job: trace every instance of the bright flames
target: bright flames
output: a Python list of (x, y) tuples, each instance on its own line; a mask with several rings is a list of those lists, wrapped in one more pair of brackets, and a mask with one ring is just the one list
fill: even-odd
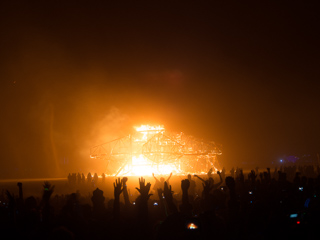
[(119, 173), (120, 177), (121, 175), (132, 176), (151, 176), (152, 174), (153, 173), (158, 175), (160, 174), (167, 175), (171, 173), (172, 172), (179, 172), (174, 166), (161, 164), (159, 165), (152, 164), (148, 159), (141, 154), (142, 155), (132, 157), (132, 164), (130, 165), (131, 164), (126, 165), (124, 169)]
[(106, 162), (106, 167), (108, 175), (119, 176), (151, 176), (153, 173), (159, 175), (166, 175), (172, 173), (176, 175), (183, 174), (194, 173), (198, 174), (205, 173), (211, 168), (216, 170), (218, 165), (216, 160), (217, 155), (221, 155), (221, 151), (216, 146), (213, 142), (205, 142), (201, 139), (197, 139), (192, 136), (188, 136), (181, 132), (177, 133), (165, 131), (164, 125), (142, 125), (139, 127), (134, 127), (135, 131), (130, 135), (90, 148), (90, 157), (104, 159)]
[[(179, 170), (174, 166), (170, 164), (156, 164), (152, 163), (149, 159), (142, 154), (133, 155), (131, 164), (127, 164), (124, 168), (118, 175), (137, 176), (151, 176), (153, 173), (158, 175), (161, 174), (166, 175), (172, 172), (179, 173)], [(134, 142), (146, 143), (151, 137), (165, 130), (162, 125), (154, 126), (146, 125), (142, 125), (139, 127), (135, 127), (136, 131), (142, 134), (141, 137), (134, 139)]]
[(153, 133), (151, 134), (156, 134), (164, 130), (164, 127), (159, 125), (160, 126), (152, 126), (146, 125), (142, 125), (139, 127), (135, 127), (136, 131), (141, 133), (143, 134), (141, 138), (139, 138), (135, 139), (136, 142), (147, 141), (148, 139), (148, 134)]
[(142, 126), (138, 127), (135, 127), (136, 131), (139, 132), (146, 132), (146, 133), (150, 131), (155, 131), (157, 133), (165, 129), (164, 128), (164, 127), (160, 125), (158, 126), (140, 125)]

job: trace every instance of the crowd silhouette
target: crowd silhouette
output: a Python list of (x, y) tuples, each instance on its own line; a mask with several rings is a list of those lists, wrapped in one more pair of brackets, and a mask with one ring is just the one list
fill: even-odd
[(181, 179), (179, 188), (173, 189), (169, 182), (170, 178), (158, 180), (154, 175), (156, 188), (151, 188), (151, 184), (141, 177), (137, 183), (136, 196), (130, 193), (128, 186), (129, 179), (125, 177), (115, 179), (113, 186), (113, 196), (104, 196), (104, 192), (97, 184), (105, 184), (105, 174), (99, 179), (97, 174), (84, 176), (84, 174), (69, 174), (68, 179), (69, 184), (88, 184), (95, 188), (91, 195), (87, 195), (78, 191), (65, 195), (54, 194), (56, 188), (48, 182), (44, 182), (41, 197), (25, 196), (22, 183), (17, 184), (18, 195), (8, 191), (2, 193), (0, 205), (0, 228), (3, 236), (9, 236), (5, 239), (142, 239), (153, 239), (157, 240), (168, 239), (295, 239), (319, 239), (318, 227), (320, 222), (320, 167), (308, 166), (291, 166), (278, 169), (261, 171), (257, 168), (245, 174), (241, 168), (231, 169), (230, 174), (226, 174), (224, 170), (214, 175), (211, 169), (206, 176), (189, 175)]

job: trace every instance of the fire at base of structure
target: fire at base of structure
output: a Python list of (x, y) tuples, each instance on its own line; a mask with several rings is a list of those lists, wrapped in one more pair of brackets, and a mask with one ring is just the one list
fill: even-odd
[(176, 133), (165, 131), (164, 126), (156, 126), (142, 125), (141, 127), (137, 127), (135, 132), (125, 137), (90, 148), (90, 157), (104, 159), (106, 163), (106, 171), (107, 175), (122, 176), (140, 176), (151, 175), (152, 173), (159, 174), (168, 174), (172, 172), (175, 174), (202, 174), (207, 172), (211, 168), (214, 170), (221, 169), (216, 158), (223, 153), (221, 151), (214, 142), (205, 142), (183, 133)]

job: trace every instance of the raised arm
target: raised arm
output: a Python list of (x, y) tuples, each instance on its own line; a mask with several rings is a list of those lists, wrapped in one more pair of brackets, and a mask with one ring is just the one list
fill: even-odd
[(182, 204), (180, 206), (180, 211), (186, 215), (191, 216), (192, 214), (192, 205), (189, 203), (188, 190), (190, 186), (190, 181), (187, 179), (181, 181), (182, 197)]
[(205, 183), (206, 181), (197, 175), (195, 173), (194, 176), (201, 180), (201, 181)]
[(43, 200), (44, 204), (48, 204), (49, 200), (51, 196), (54, 191), (55, 186), (50, 184), (48, 181), (45, 181), (43, 185), (44, 191), (43, 190), (42, 202)]
[(17, 185), (19, 189), (19, 199), (22, 200), (23, 200), (23, 196), (22, 183), (20, 182), (18, 182)]
[(219, 176), (220, 180), (220, 184), (222, 184), (223, 181), (220, 171), (217, 171), (217, 173)]
[(140, 195), (136, 200), (137, 208), (138, 212), (138, 216), (137, 216), (140, 223), (141, 224), (143, 225), (148, 223), (148, 201), (150, 197), (153, 194), (149, 194), (150, 189), (151, 185), (150, 183), (145, 184), (145, 180), (142, 176), (140, 179), (139, 177), (139, 182), (140, 188), (136, 188), (140, 194)]
[(54, 188), (55, 186), (50, 184), (48, 181), (45, 181), (43, 185), (44, 190), (43, 193), (42, 200), (43, 208), (42, 212), (43, 216), (43, 221), (47, 222), (51, 220), (52, 216), (51, 212), (50, 211), (50, 203), (49, 201), (52, 194), (54, 192)]
[(9, 217), (9, 222), (10, 220), (12, 224), (15, 224), (16, 222), (15, 210), (16, 204), (14, 194), (12, 194), (7, 190), (6, 189), (6, 193), (9, 203), (8, 201), (9, 214), (10, 212)]
[(164, 194), (165, 198), (168, 208), (169, 214), (173, 214), (177, 212), (178, 212), (177, 208), (173, 201), (173, 198), (172, 193), (173, 193), (171, 189), (171, 185), (168, 185), (166, 181), (164, 184)]
[(172, 175), (172, 171), (166, 181), (166, 182), (170, 182), (169, 181)]
[(160, 181), (155, 177), (154, 173), (153, 172), (152, 175), (157, 183), (158, 182)]
[(128, 191), (127, 187), (127, 183), (126, 185), (128, 179), (127, 177), (123, 177), (122, 179), (123, 189), (123, 193), (125, 204), (126, 207), (130, 207), (131, 204), (130, 203)]
[(22, 183), (20, 182), (18, 182), (17, 185), (19, 188), (19, 198), (17, 200), (17, 207), (20, 212), (23, 208), (23, 194)]
[(119, 177), (117, 181), (117, 178), (113, 184), (114, 186), (114, 201), (113, 212), (115, 220), (120, 218), (120, 195), (123, 190), (122, 186), (122, 182)]
[(214, 190), (215, 189), (220, 186), (223, 182), (223, 180), (220, 172), (218, 170), (217, 173), (219, 175), (220, 181), (217, 183), (213, 185)]

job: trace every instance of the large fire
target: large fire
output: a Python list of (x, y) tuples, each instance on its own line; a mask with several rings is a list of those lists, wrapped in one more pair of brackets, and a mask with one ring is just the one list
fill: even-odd
[(100, 158), (105, 159), (108, 175), (121, 176), (145, 176), (155, 174), (161, 174), (166, 175), (172, 172), (175, 174), (200, 173), (205, 173), (211, 168), (217, 170), (218, 166), (217, 159), (217, 155), (221, 155), (221, 151), (216, 146), (213, 142), (206, 143), (191, 136), (187, 136), (182, 133), (175, 133), (167, 132), (162, 125), (156, 126), (142, 125), (139, 127), (135, 127), (135, 131), (131, 134), (125, 137), (91, 148), (90, 158)]

